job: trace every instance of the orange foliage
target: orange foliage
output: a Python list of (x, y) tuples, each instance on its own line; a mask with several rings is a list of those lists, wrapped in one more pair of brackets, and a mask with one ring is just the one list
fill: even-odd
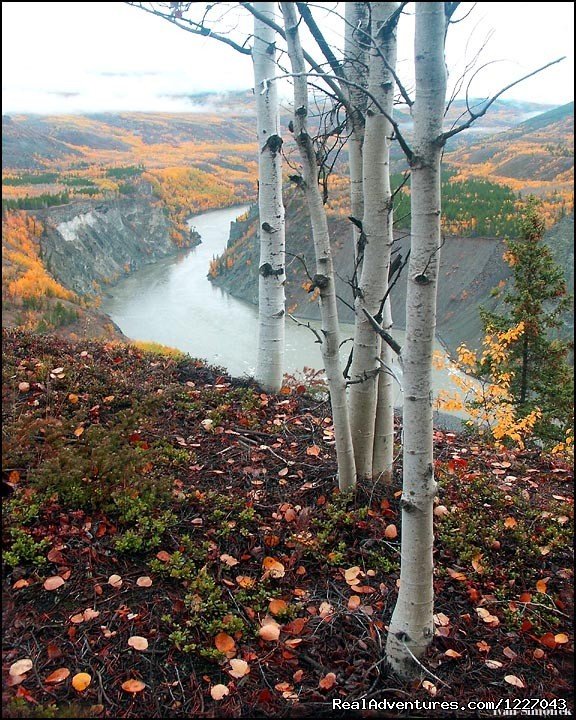
[(39, 238), (44, 230), (42, 224), (34, 218), (21, 212), (8, 212), (4, 219), (2, 231), (2, 243), (4, 252), (3, 275), (3, 292), (12, 298), (36, 298), (44, 296), (71, 300), (75, 298), (75, 294), (66, 289), (50, 276), (46, 270), (39, 255)]

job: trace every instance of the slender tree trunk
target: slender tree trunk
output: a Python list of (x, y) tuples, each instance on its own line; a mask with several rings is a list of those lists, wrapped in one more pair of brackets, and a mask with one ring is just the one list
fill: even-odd
[[(362, 222), (364, 254), (361, 277), (355, 300), (356, 313), (353, 358), (351, 367), (350, 414), (356, 466), (358, 478), (373, 479), (373, 452), (378, 451), (378, 471), (391, 475), (393, 426), (392, 387), (387, 377), (382, 381), (378, 444), (375, 448), (375, 424), (379, 387), (381, 341), (365, 314), (364, 309), (372, 316), (378, 315), (387, 289), (392, 242), (391, 221), (391, 198), (389, 164), (392, 127), (386, 115), (391, 116), (394, 96), (394, 81), (388, 66), (394, 68), (396, 63), (396, 21), (388, 22), (399, 4), (395, 2), (372, 3), (372, 19), (371, 30), (373, 46), (370, 51), (369, 76), (369, 91), (380, 107), (370, 99), (368, 105), (363, 150), (363, 182), (364, 214)], [(389, 304), (386, 318), (391, 321)]]
[(436, 491), (433, 458), (432, 388), (431, 383), (433, 346), (436, 322), (436, 289), (441, 239), (440, 226), (441, 204), (440, 184), (442, 140), (441, 136), (446, 90), (446, 72), (444, 54), (446, 20), (443, 2), (416, 2), (415, 50), (416, 96), (413, 108), (414, 128), (414, 151), (411, 160), (411, 253), (408, 279), (406, 339), (403, 352), (404, 376), (404, 428), (401, 569), (399, 594), (389, 627), (386, 656), (393, 668), (404, 677), (417, 676), (419, 669), (412, 657), (421, 657), (433, 638), (433, 501)]
[[(348, 98), (350, 111), (347, 121), (347, 127), (350, 133), (348, 143), (351, 216), (360, 221), (363, 216), (363, 192), (362, 149), (364, 138), (364, 120), (367, 103), (367, 95), (360, 89), (367, 86), (367, 63), (368, 31), (367, 4), (363, 2), (346, 2), (345, 7), (345, 32), (344, 69), (346, 77), (357, 86), (342, 85)], [(358, 256), (359, 228), (352, 224), (354, 254), (355, 260)]]
[(519, 404), (522, 405), (526, 402), (528, 394), (528, 373), (529, 351), (529, 340), (527, 331), (525, 329), (522, 344), (522, 357), (521, 378), (520, 389)]
[(321, 348), (330, 395), (334, 425), (340, 490), (347, 490), (355, 486), (356, 474), (350, 429), (345, 385), (339, 357), (339, 327), (330, 241), (326, 214), (318, 185), (318, 171), (315, 151), (307, 127), (308, 103), (308, 90), (305, 64), (298, 29), (298, 22), (294, 3), (282, 2), (281, 7), (284, 19), (288, 50), (294, 78), (294, 135), (300, 154), (303, 170), (304, 188), (311, 221), (316, 260), (316, 271), (314, 282), (319, 291), (319, 297), (323, 339)]
[[(394, 379), (391, 373), (393, 358), (393, 352), (387, 343), (382, 342), (380, 356), (380, 372), (378, 376), (378, 388), (375, 425), (372, 474), (386, 484), (391, 484), (393, 476), (394, 444)], [(389, 334), (393, 325), (389, 298), (385, 303), (382, 326)], [(389, 219), (390, 234), (392, 237), (392, 214)]]
[[(282, 199), (282, 166), (281, 151), (282, 141), (279, 128), (279, 107), (277, 94), (276, 67), (275, 32), (267, 24), (254, 17), (254, 43), (252, 52), (256, 101), (259, 150), (259, 191), (258, 195), (260, 227), (259, 307), (258, 352), (255, 379), (264, 389), (276, 393), (282, 385), (285, 338), (285, 233), (284, 210)], [(255, 5), (260, 12), (271, 19), (275, 20), (275, 2), (256, 2)]]

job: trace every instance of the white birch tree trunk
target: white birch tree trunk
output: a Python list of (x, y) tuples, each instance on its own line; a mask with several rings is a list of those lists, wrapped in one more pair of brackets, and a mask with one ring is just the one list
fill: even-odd
[[(385, 375), (380, 389), (378, 378), (380, 369), (381, 339), (372, 327), (363, 310), (374, 316), (378, 314), (387, 290), (392, 242), (392, 224), (390, 178), (389, 168), (392, 127), (386, 115), (391, 116), (394, 96), (394, 80), (388, 67), (396, 68), (396, 22), (388, 22), (399, 4), (395, 2), (372, 3), (372, 47), (370, 51), (369, 76), (369, 95), (363, 149), (363, 183), (364, 213), (362, 221), (362, 235), (359, 250), (364, 255), (360, 280), (355, 303), (356, 314), (353, 356), (350, 375), (350, 417), (358, 478), (372, 479), (374, 473), (373, 456), (376, 450), (378, 458), (378, 474), (384, 472), (388, 481), (392, 472), (393, 420), (392, 386)], [(378, 435), (375, 442), (376, 411), (379, 391), (381, 395)], [(386, 319), (391, 321), (389, 304)], [(387, 351), (383, 356), (389, 360)]]
[[(260, 229), (259, 298), (258, 351), (255, 379), (263, 388), (271, 392), (276, 392), (281, 388), (284, 365), (285, 325), (285, 226), (282, 196), (282, 168), (279, 106), (275, 78), (277, 71), (275, 41), (275, 31), (264, 22), (254, 17), (254, 41), (252, 53), (257, 114), (257, 127), (259, 151), (259, 188), (258, 197)], [(275, 21), (275, 2), (256, 2), (255, 7), (270, 20)]]
[[(350, 199), (351, 215), (359, 221), (363, 216), (363, 192), (362, 149), (364, 137), (364, 120), (367, 103), (367, 95), (360, 89), (367, 85), (367, 38), (363, 33), (368, 33), (367, 18), (367, 4), (363, 2), (346, 2), (345, 7), (345, 31), (344, 68), (347, 78), (357, 86), (343, 84), (342, 90), (346, 94), (350, 108), (347, 124), (349, 132), (348, 146), (350, 189)], [(360, 232), (358, 227), (352, 224), (354, 255), (356, 260)]]
[(298, 29), (298, 22), (294, 3), (282, 2), (281, 7), (284, 20), (288, 50), (294, 79), (294, 134), (302, 162), (304, 188), (312, 226), (316, 263), (315, 285), (319, 290), (322, 342), (321, 349), (330, 395), (334, 427), (340, 489), (345, 491), (355, 487), (356, 474), (349, 419), (345, 384), (339, 356), (339, 328), (333, 266), (327, 218), (318, 184), (318, 167), (312, 140), (308, 132), (308, 90), (306, 70)]
[(441, 240), (440, 225), (441, 205), (440, 182), (442, 142), (442, 122), (445, 104), (446, 82), (444, 47), (446, 20), (444, 2), (416, 2), (415, 54), (416, 96), (413, 108), (414, 128), (414, 147), (411, 159), (411, 253), (408, 278), (406, 337), (403, 353), (404, 399), (404, 430), (401, 559), (400, 587), (387, 638), (386, 655), (391, 666), (406, 679), (418, 674), (419, 669), (412, 656), (420, 659), (433, 638), (433, 501), (436, 491), (434, 475), (431, 382), (433, 346), (436, 322), (436, 288)]

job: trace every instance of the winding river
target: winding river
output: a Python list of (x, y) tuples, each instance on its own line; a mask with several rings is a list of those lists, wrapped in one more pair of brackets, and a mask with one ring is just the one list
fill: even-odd
[[(231, 222), (248, 208), (237, 206), (201, 214), (190, 219), (189, 224), (199, 232), (202, 242), (197, 247), (158, 261), (133, 273), (108, 290), (101, 307), (128, 337), (137, 340), (153, 341), (181, 349), (194, 357), (206, 359), (209, 363), (222, 366), (235, 376), (249, 375), (254, 371), (256, 360), (257, 326), (257, 308), (231, 296), (207, 280), (210, 260), (225, 250)], [(287, 373), (297, 373), (305, 367), (318, 369), (323, 367), (319, 346), (310, 331), (287, 320), (285, 367)], [(434, 372), (435, 390), (444, 389), (454, 393), (455, 388), (450, 379), (454, 369), (449, 366)], [(352, 337), (352, 325), (342, 325), (342, 338)], [(396, 406), (403, 404), (399, 385), (396, 394)], [(402, 344), (404, 331), (394, 331), (394, 335)], [(394, 369), (401, 381), (401, 370)], [(312, 321), (312, 325), (319, 328), (319, 323)], [(437, 350), (444, 352), (438, 342)]]

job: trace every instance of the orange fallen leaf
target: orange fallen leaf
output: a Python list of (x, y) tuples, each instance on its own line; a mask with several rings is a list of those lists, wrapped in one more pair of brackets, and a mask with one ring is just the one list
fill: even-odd
[(246, 576), (237, 576), (236, 581), (241, 588), (248, 589), (253, 588), (256, 583), (256, 579), (252, 577)]
[(319, 684), (320, 689), (329, 690), (336, 684), (336, 675), (332, 672), (328, 672), (324, 677), (320, 679)]
[(167, 562), (170, 560), (171, 556), (167, 551), (161, 550), (156, 554), (156, 558), (159, 560), (163, 562)]
[(30, 582), (26, 579), (21, 579), (17, 581), (13, 584), (12, 588), (17, 590), (30, 585)]
[(360, 596), (356, 595), (351, 595), (348, 601), (348, 609), (351, 610), (356, 610), (361, 604), (361, 600)]
[(549, 578), (543, 578), (539, 580), (538, 580), (536, 584), (536, 589), (539, 593), (543, 593), (543, 594), (547, 592), (547, 583), (549, 582)]
[(454, 570), (450, 568), (447, 568), (447, 571), (450, 576), (454, 579), (458, 581), (465, 581), (468, 577), (463, 573), (459, 571)]
[(220, 561), (224, 563), (231, 567), (235, 566), (235, 565), (239, 564), (239, 561), (231, 555), (225, 553), (221, 555), (220, 556)]
[(422, 681), (422, 686), (432, 697), (436, 696), (437, 692), (437, 687), (431, 682), (427, 680)]
[(137, 586), (142, 587), (150, 587), (153, 583), (152, 579), (150, 577), (146, 576), (142, 576), (137, 579), (136, 584)]
[(69, 677), (71, 673), (68, 668), (60, 668), (53, 671), (45, 680), (46, 683), (55, 684), (63, 681)]
[(85, 621), (88, 621), (96, 618), (100, 616), (100, 612), (92, 608), (86, 608), (83, 613), (83, 617)]
[(74, 393), (70, 393), (68, 396), (68, 399), (71, 404), (77, 404), (79, 400), (79, 399), (78, 395)]
[(227, 655), (230, 653), (234, 654), (236, 649), (235, 640), (231, 636), (224, 632), (220, 632), (215, 636), (214, 642), (216, 649), (223, 653)]
[(142, 691), (146, 686), (142, 681), (135, 679), (130, 679), (121, 684), (122, 689), (127, 692), (132, 693), (137, 693)]
[(444, 654), (445, 656), (450, 658), (455, 659), (462, 657), (462, 654), (452, 649), (447, 649)]
[(504, 520), (504, 526), (507, 528), (512, 528), (517, 526), (517, 522), (515, 518), (510, 516)]
[(51, 591), (55, 590), (60, 587), (65, 583), (64, 579), (60, 575), (56, 576), (53, 576), (46, 579), (43, 586), (46, 590)]
[(70, 622), (77, 624), (83, 623), (85, 621), (84, 614), (82, 613), (78, 613), (70, 617)]
[(539, 642), (546, 647), (550, 649), (554, 649), (557, 643), (556, 642), (555, 637), (550, 631), (539, 638)]
[(326, 601), (323, 601), (319, 607), (319, 614), (321, 618), (326, 618), (334, 614), (334, 609), (332, 605)]
[(147, 639), (141, 636), (131, 636), (128, 640), (128, 645), (136, 650), (142, 651), (147, 649), (149, 644)]
[(242, 678), (250, 672), (250, 668), (247, 662), (243, 660), (239, 659), (231, 659), (230, 662), (231, 669), (228, 673), (233, 677), (238, 678)]
[(268, 556), (263, 559), (262, 564), (264, 569), (269, 573), (270, 577), (275, 578), (282, 578), (285, 574), (285, 568), (283, 564), (272, 557)]
[(115, 588), (119, 588), (121, 587), (123, 582), (121, 576), (120, 576), (116, 574), (112, 574), (108, 579), (108, 584)]
[(80, 437), (84, 432), (85, 430), (83, 426), (78, 426), (74, 431), (74, 433), (73, 433), (76, 437)]
[(279, 599), (271, 599), (269, 603), (269, 612), (275, 615), (281, 614), (287, 610), (288, 606), (285, 600)]
[(540, 648), (536, 648), (533, 652), (533, 657), (536, 659), (541, 659), (545, 656), (545, 652)]
[(307, 447), (306, 452), (307, 455), (316, 457), (319, 456), (321, 451), (319, 447), (315, 445), (314, 445)]
[(229, 694), (230, 691), (228, 687), (222, 684), (218, 684), (211, 687), (210, 692), (211, 696), (215, 701), (219, 701)]
[(28, 658), (24, 658), (14, 663), (10, 666), (9, 673), (12, 676), (17, 676), (22, 675), (29, 671), (33, 666), (33, 661)]
[(559, 633), (554, 636), (555, 642), (558, 644), (565, 644), (569, 642), (569, 637), (564, 633)]
[(393, 524), (389, 524), (385, 529), (384, 534), (386, 538), (391, 540), (396, 539), (398, 535), (398, 531), (395, 525)]
[(23, 393), (28, 392), (30, 389), (30, 385), (29, 383), (24, 381), (25, 382), (20, 382), (18, 386), (19, 391)]
[(87, 689), (91, 682), (91, 677), (88, 673), (82, 672), (75, 675), (72, 679), (72, 685), (77, 692), (82, 692)]

